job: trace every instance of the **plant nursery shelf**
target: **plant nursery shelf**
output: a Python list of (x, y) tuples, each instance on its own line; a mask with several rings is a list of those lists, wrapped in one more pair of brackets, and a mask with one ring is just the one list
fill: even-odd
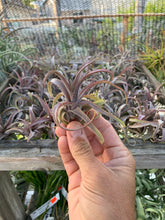
[[(63, 170), (64, 168), (63, 164), (58, 151), (57, 144), (54, 140), (48, 140), (34, 140), (29, 142), (25, 141), (1, 140), (0, 145), (0, 171), (21, 170)], [(161, 143), (144, 142), (138, 139), (139, 140), (130, 140), (130, 145), (126, 144), (129, 149), (133, 155), (136, 161), (136, 165), (137, 169), (158, 168), (165, 168), (165, 144)]]

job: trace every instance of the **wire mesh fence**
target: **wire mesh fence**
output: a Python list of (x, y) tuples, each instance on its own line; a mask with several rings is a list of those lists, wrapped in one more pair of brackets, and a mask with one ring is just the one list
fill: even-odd
[(1, 24), (10, 32), (16, 29), (13, 33), (16, 38), (18, 43), (22, 49), (30, 47), (36, 47), (38, 50), (41, 56), (56, 53), (59, 55), (71, 55), (76, 59), (85, 56), (94, 55), (101, 52), (114, 54), (120, 50), (130, 49), (134, 55), (139, 51), (144, 51), (148, 46), (158, 48), (162, 42), (165, 42), (165, 0), (42, 0), (38, 1), (18, 0), (0, 0), (0, 8)]

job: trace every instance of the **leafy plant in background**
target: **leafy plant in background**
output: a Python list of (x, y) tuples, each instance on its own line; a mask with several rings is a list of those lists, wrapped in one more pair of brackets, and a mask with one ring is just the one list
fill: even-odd
[(81, 57), (93, 56), (93, 54), (97, 54), (100, 52), (106, 52), (111, 53), (111, 50), (118, 47), (120, 41), (120, 37), (118, 31), (115, 26), (115, 20), (108, 18), (106, 18), (102, 20), (97, 20), (97, 19), (86, 24), (83, 24), (83, 26), (71, 26), (71, 28), (68, 27), (64, 29), (65, 30), (59, 28), (58, 33), (59, 37), (56, 41), (56, 48), (57, 52), (62, 55), (63, 54), (72, 53), (76, 59), (83, 58)]
[(139, 51), (139, 57), (156, 78), (158, 80), (161, 82), (163, 82), (165, 79), (165, 43), (162, 38), (162, 40), (159, 48), (152, 48), (146, 45), (145, 52)]
[[(26, 206), (27, 213), (29, 214), (38, 208), (43, 204), (53, 197), (58, 191), (58, 189), (61, 185), (66, 189), (67, 189), (68, 181), (67, 175), (65, 171), (51, 171), (47, 172), (39, 171), (19, 171), (14, 174), (14, 176), (15, 176), (19, 186), (19, 184), (18, 180), (24, 179), (23, 180), (30, 184), (29, 187), (30, 188), (34, 190), (34, 193), (31, 200), (30, 205), (29, 203), (27, 208)], [(60, 220), (64, 219), (68, 211), (68, 206), (67, 201), (61, 194), (60, 199), (53, 209), (52, 214), (55, 218), (55, 219)], [(36, 218), (42, 220), (45, 214), (46, 213), (43, 213), (40, 217)]]
[[(161, 44), (161, 39), (163, 39), (164, 35), (164, 17), (162, 16), (144, 16), (143, 19), (142, 29), (141, 33), (136, 34), (135, 32), (134, 34), (134, 25), (135, 17), (129, 16), (128, 19), (128, 35), (127, 40), (128, 48), (135, 49), (135, 51), (140, 48), (140, 51), (143, 47), (142, 44), (148, 46), (158, 48)], [(161, 1), (157, 0), (155, 1), (147, 1), (145, 5), (145, 8), (144, 13), (163, 13), (164, 11), (165, 6), (164, 5), (164, 1)], [(120, 7), (118, 9), (118, 13), (124, 14), (135, 13), (136, 5), (136, 1), (132, 1), (129, 7), (124, 7), (126, 6)], [(123, 20), (120, 16), (117, 20), (119, 23)]]
[(26, 6), (32, 7), (34, 6), (30, 3), (34, 1), (32, 0), (23, 0), (23, 2), (22, 0), (23, 4), (27, 5)]
[(6, 74), (8, 75), (15, 69), (16, 69), (19, 62), (26, 61), (30, 63), (31, 63), (30, 59), (28, 59), (28, 56), (31, 56), (36, 53), (36, 49), (34, 48), (27, 48), (26, 50), (22, 50), (19, 44), (18, 43), (19, 38), (14, 37), (14, 33), (18, 30), (15, 30), (11, 32), (7, 33), (6, 28), (3, 28), (1, 25), (0, 27), (0, 76), (3, 78), (1, 79), (6, 78)]
[[(129, 6), (127, 7), (124, 6), (124, 3), (123, 5), (118, 7), (118, 14), (126, 14), (135, 13), (135, 3), (136, 3), (135, 1), (131, 1)], [(134, 17), (130, 16), (129, 15), (128, 22), (128, 31), (132, 31), (132, 30), (134, 23)], [(124, 18), (120, 17), (117, 19), (117, 22), (122, 22), (122, 19)]]
[[(149, 1), (146, 3), (145, 12), (146, 13), (165, 13), (165, 2), (162, 0), (153, 0), (155, 1), (151, 0), (153, 1)], [(155, 16), (153, 16), (152, 19), (155, 20), (158, 18)], [(158, 19), (163, 20), (164, 20), (163, 16)], [(146, 17), (145, 19), (149, 21), (149, 18)]]
[[(89, 56), (91, 52), (93, 57), (93, 53), (96, 49), (96, 40), (94, 34), (94, 30), (96, 30), (96, 25), (92, 24), (94, 25), (88, 24), (90, 25), (77, 26), (73, 26), (65, 28), (64, 30), (59, 28), (58, 33), (59, 37), (56, 41), (57, 46), (56, 49), (61, 55), (65, 53), (66, 54), (71, 53), (75, 56), (74, 57), (80, 58), (79, 57)], [(62, 51), (62, 53), (60, 52), (58, 51)], [(81, 37), (84, 36), (86, 37)]]
[(103, 51), (105, 53), (110, 51), (115, 47), (119, 46), (119, 42), (120, 42), (119, 36), (115, 28), (115, 24), (114, 23), (115, 21), (109, 18), (104, 18), (106, 19), (103, 19), (101, 24), (102, 28), (98, 31), (96, 33), (96, 42), (98, 51)]
[(136, 173), (136, 204), (137, 220), (154, 220), (152, 219), (159, 220), (163, 220), (165, 217), (165, 193), (164, 174), (165, 170), (162, 170), (155, 169), (151, 170), (137, 170)]
[[(165, 2), (162, 0), (150, 0), (152, 1), (148, 1), (145, 5), (144, 13), (165, 13)], [(119, 5), (118, 12), (120, 14), (124, 14), (135, 13), (136, 1), (131, 1), (130, 5), (129, 7), (125, 7), (124, 4), (121, 8)], [(152, 24), (153, 21), (158, 19), (157, 16), (154, 16), (150, 17), (144, 17), (144, 23), (149, 22)], [(131, 31), (132, 31), (134, 21), (134, 17), (129, 17), (128, 22), (128, 30)], [(163, 16), (159, 18), (159, 22), (161, 22), (161, 20), (164, 20)], [(121, 22), (122, 20), (122, 18), (118, 18), (118, 21)]]

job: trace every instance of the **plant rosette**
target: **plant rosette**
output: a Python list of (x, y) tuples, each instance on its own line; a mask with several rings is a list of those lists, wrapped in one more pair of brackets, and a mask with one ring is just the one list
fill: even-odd
[[(52, 104), (51, 114), (56, 126), (59, 126), (66, 130), (71, 130), (65, 127), (68, 123), (74, 120), (78, 121), (82, 124), (82, 128), (88, 126), (94, 133), (97, 137), (100, 143), (104, 143), (104, 139), (100, 131), (96, 128), (92, 122), (98, 115), (96, 112), (116, 121), (122, 128), (126, 126), (123, 121), (110, 112), (108, 107), (106, 103), (99, 95), (99, 87), (101, 84), (105, 84), (109, 85), (109, 89), (114, 88), (120, 90), (124, 93), (126, 102), (127, 102), (126, 94), (124, 90), (118, 86), (113, 83), (114, 73), (107, 69), (102, 69), (90, 70), (89, 66), (95, 61), (89, 61), (82, 65), (76, 74), (73, 80), (69, 79), (68, 74), (64, 73), (54, 70), (47, 73), (44, 79), (44, 85), (47, 81), (47, 87), (49, 94), (53, 101)], [(55, 95), (54, 96), (53, 92), (57, 87), (61, 92)], [(51, 78), (49, 77), (55, 74), (55, 78)], [(102, 74), (106, 74), (105, 78), (104, 80), (104, 75), (101, 79)], [(92, 109), (94, 113), (91, 114)]]

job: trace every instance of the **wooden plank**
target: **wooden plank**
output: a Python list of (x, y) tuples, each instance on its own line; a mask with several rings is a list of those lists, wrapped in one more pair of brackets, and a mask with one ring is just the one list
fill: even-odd
[(63, 170), (64, 168), (58, 150), (57, 146), (54, 140), (35, 140), (30, 142), (24, 141), (1, 141), (0, 144), (0, 170), (43, 170), (41, 169), (48, 170)]
[[(154, 143), (147, 141), (145, 142), (139, 139), (130, 141), (130, 145), (126, 145), (134, 157), (136, 162), (136, 165), (137, 169), (149, 169), (158, 168), (162, 169), (165, 168), (165, 143)], [(132, 146), (131, 144), (132, 141)]]
[(20, 199), (19, 198), (15, 188), (10, 178), (10, 176), (8, 172), (0, 172), (0, 219), (5, 220), (10, 220), (8, 219), (15, 220), (21, 220), (25, 219), (26, 216), (25, 211)]
[[(9, 141), (1, 140), (0, 145), (0, 170), (4, 171), (11, 170), (63, 170), (64, 168), (63, 164), (58, 151), (57, 144), (54, 140), (36, 140), (28, 142), (24, 141)], [(165, 168), (165, 144), (161, 143), (144, 142), (141, 140), (130, 140), (130, 145), (126, 144), (129, 149), (133, 155), (136, 161), (137, 167), (138, 169), (157, 168)]]

